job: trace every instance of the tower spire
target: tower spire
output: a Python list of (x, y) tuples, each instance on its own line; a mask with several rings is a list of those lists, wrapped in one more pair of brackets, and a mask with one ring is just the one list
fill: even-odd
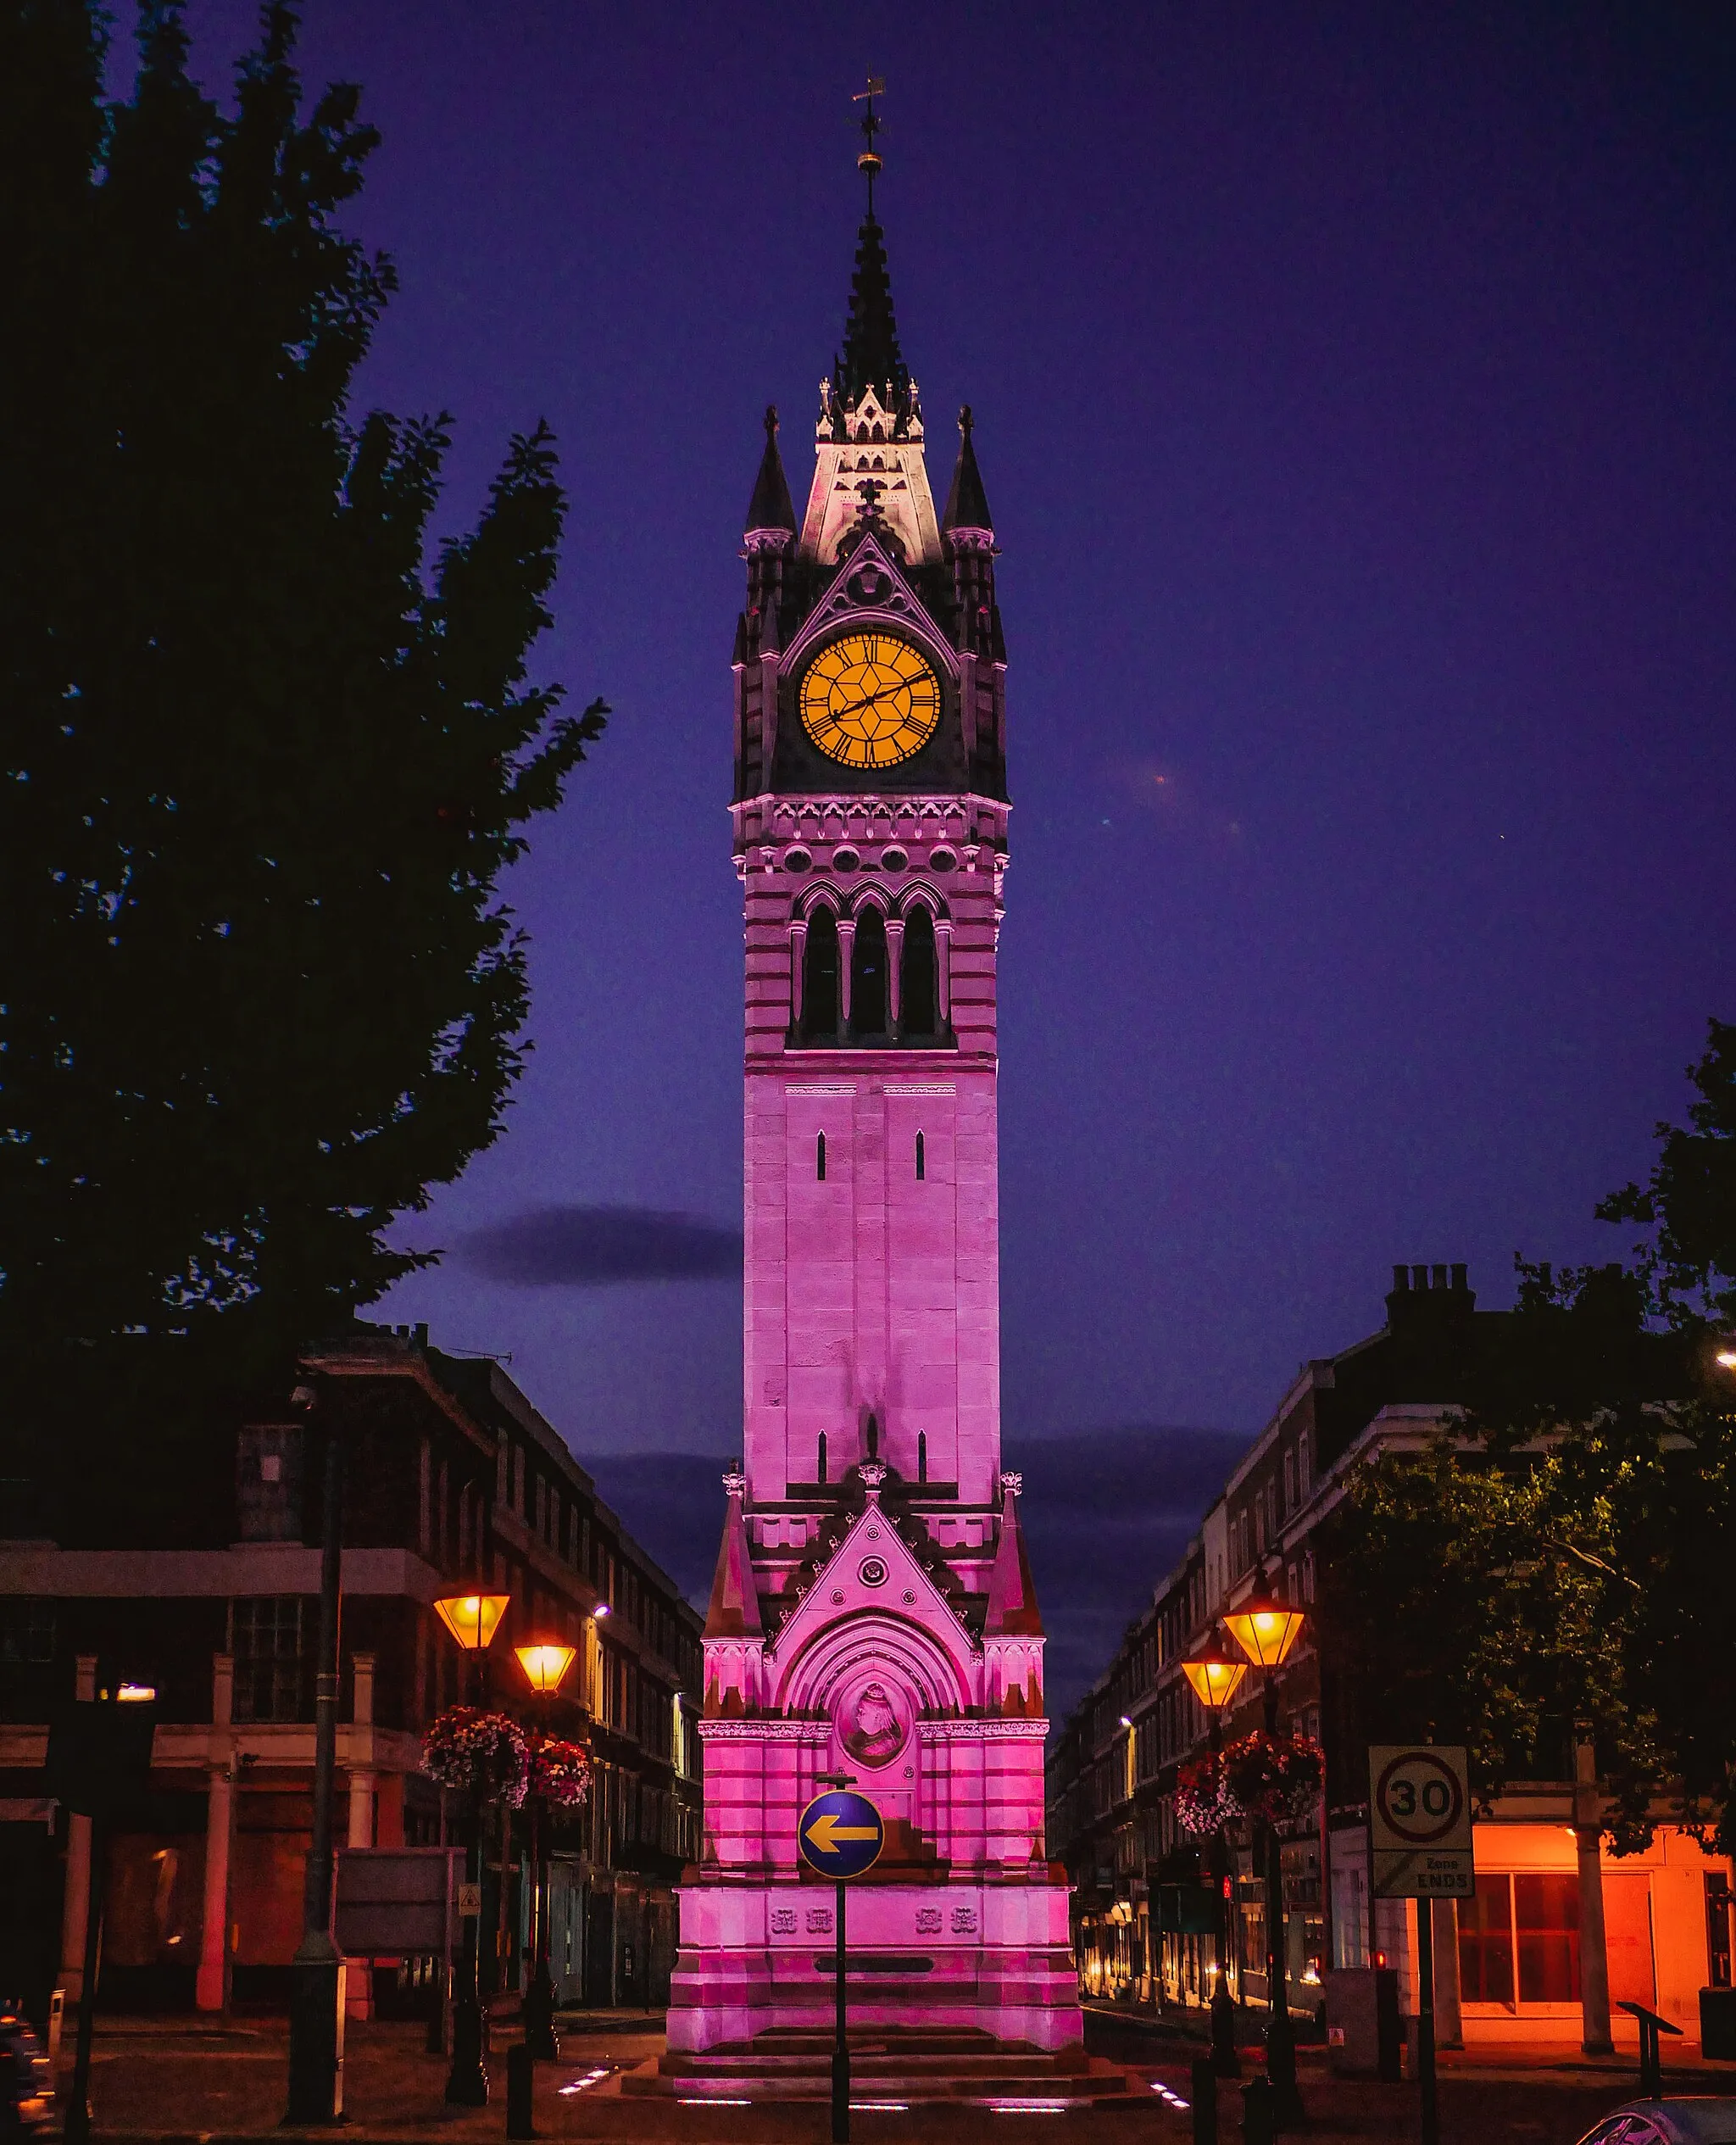
[(884, 94), (884, 79), (870, 75), (866, 90), (854, 96), (865, 108), (860, 124), (866, 146), (856, 160), (867, 181), (866, 212), (859, 231), (849, 315), (842, 351), (835, 361), (832, 383), (841, 415), (871, 387), (899, 419), (908, 415), (911, 382), (899, 345), (882, 231), (874, 212), (874, 184), (882, 163), (874, 142), (882, 124), (875, 110), (875, 98)]

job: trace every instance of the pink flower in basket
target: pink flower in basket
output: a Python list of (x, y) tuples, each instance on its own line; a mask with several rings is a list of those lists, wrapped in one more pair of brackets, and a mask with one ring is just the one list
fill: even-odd
[(587, 1797), (592, 1774), (591, 1758), (582, 1746), (560, 1738), (547, 1737), (531, 1742), (529, 1760), (529, 1791), (542, 1797), (552, 1808), (571, 1808), (581, 1804)]
[(1177, 1819), (1185, 1831), (1196, 1835), (1214, 1833), (1242, 1814), (1229, 1791), (1221, 1768), (1208, 1758), (1180, 1769), (1174, 1808)]
[(1325, 1775), (1324, 1754), (1319, 1743), (1305, 1735), (1270, 1736), (1258, 1730), (1227, 1746), (1222, 1752), (1222, 1771), (1227, 1791), (1241, 1814), (1272, 1825), (1305, 1818), (1323, 1789)]
[(509, 1715), (455, 1704), (436, 1717), (425, 1731), (423, 1754), (424, 1769), (443, 1786), (481, 1793), (486, 1799), (500, 1799), (514, 1808), (522, 1803), (526, 1791), (530, 1745), (523, 1730)]

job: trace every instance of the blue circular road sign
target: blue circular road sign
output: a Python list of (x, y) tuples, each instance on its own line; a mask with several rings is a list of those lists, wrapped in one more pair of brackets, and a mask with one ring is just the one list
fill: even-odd
[(810, 1869), (830, 1879), (843, 1880), (861, 1875), (876, 1862), (884, 1844), (884, 1827), (878, 1808), (865, 1797), (849, 1790), (832, 1790), (816, 1797), (804, 1810), (798, 1825), (799, 1855)]

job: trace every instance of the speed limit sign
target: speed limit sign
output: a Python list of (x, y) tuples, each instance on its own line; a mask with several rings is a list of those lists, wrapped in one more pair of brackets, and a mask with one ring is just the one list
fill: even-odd
[(1471, 1805), (1466, 1750), (1461, 1747), (1429, 1745), (1419, 1747), (1370, 1747), (1370, 1814), (1373, 1887), (1378, 1896), (1393, 1897), (1472, 1897), (1475, 1891)]

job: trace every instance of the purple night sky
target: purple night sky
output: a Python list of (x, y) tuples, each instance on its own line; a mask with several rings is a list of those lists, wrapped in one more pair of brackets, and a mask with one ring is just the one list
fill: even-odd
[[(741, 917), (729, 851), (729, 653), (743, 581), (737, 544), (771, 399), (798, 499), (805, 494), (816, 384), (839, 339), (860, 201), (848, 99), (871, 66), (888, 77), (881, 202), (904, 353), (922, 388), (938, 491), (966, 398), (1003, 551), (1014, 816), (1001, 972), (1005, 1428), (1008, 1446), (1143, 1424), (1257, 1428), (1297, 1366), (1375, 1328), (1393, 1260), (1466, 1260), (1485, 1304), (1511, 1301), (1511, 1256), (1613, 1256), (1593, 1202), (1647, 1165), (1653, 1120), (1680, 1112), (1708, 1013), (1736, 1013), (1731, 942), (1736, 522), (1736, 41), (1729, 14), (1656, 7), (956, 8), (882, 13), (877, 45), (837, 11), (349, 1), (309, 8), (305, 74), (357, 79), (385, 139), (349, 225), (397, 258), (403, 281), (363, 379), (364, 396), (400, 411), (452, 408), (451, 515), (471, 515), (509, 430), (551, 420), (574, 500), (546, 671), (614, 703), (612, 728), (510, 888), (534, 944), (534, 1059), (499, 1145), (437, 1201), (420, 1241), (487, 1245), (398, 1290), (387, 1309), (451, 1346), (497, 1351), (582, 1454), (737, 1449), (740, 1298), (704, 1229), (662, 1232), (643, 1215), (514, 1223), (550, 1206), (649, 1209), (732, 1229), (739, 1223)], [(189, 14), (208, 84), (250, 36), (252, 7), (210, 0)]]

